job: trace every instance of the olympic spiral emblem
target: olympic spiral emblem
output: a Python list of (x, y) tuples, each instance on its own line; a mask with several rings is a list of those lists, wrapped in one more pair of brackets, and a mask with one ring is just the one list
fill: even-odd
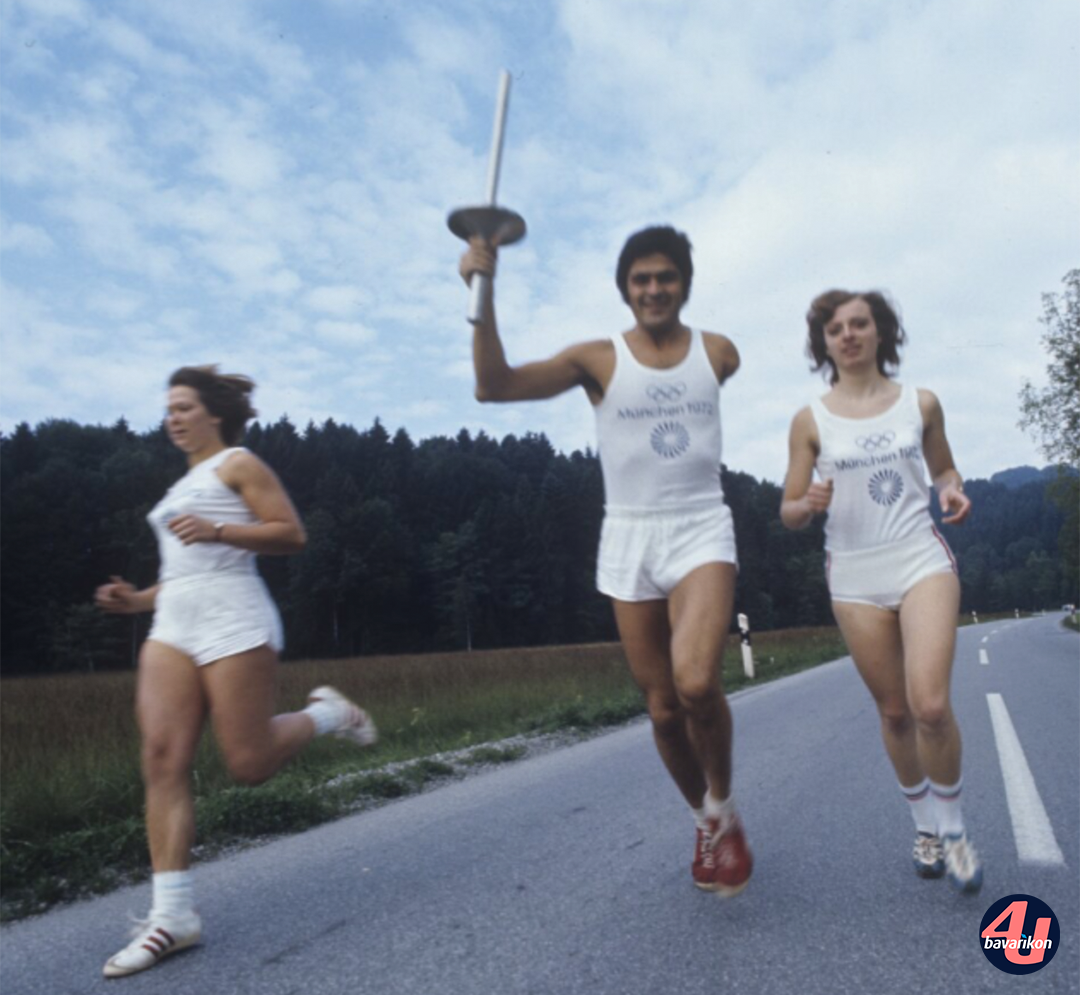
[(889, 506), (895, 503), (902, 495), (904, 488), (903, 480), (899, 473), (891, 469), (885, 469), (874, 474), (870, 479), (868, 485), (869, 494), (874, 501), (880, 505)]
[(668, 383), (661, 383), (657, 382), (649, 385), (646, 389), (647, 396), (655, 403), (672, 403), (679, 400), (685, 393), (688, 388), (684, 382)]
[(856, 438), (856, 444), (868, 452), (872, 452), (885, 449), (892, 445), (896, 437), (895, 432), (888, 430), (882, 433), (873, 434), (865, 436), (860, 436)]
[(662, 422), (654, 427), (650, 437), (650, 441), (653, 448), (660, 456), (666, 459), (677, 458), (686, 452), (690, 444), (690, 435), (684, 426), (678, 422)]

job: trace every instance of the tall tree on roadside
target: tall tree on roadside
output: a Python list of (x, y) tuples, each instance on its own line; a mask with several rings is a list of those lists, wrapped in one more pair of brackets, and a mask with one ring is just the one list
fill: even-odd
[(1080, 268), (1074, 268), (1062, 279), (1066, 289), (1059, 294), (1047, 293), (1042, 296), (1043, 314), (1040, 320), (1044, 327), (1042, 342), (1050, 356), (1046, 387), (1038, 388), (1026, 380), (1020, 394), (1022, 414), (1019, 425), (1041, 439), (1040, 447), (1048, 460), (1071, 468), (1071, 472), (1064, 472), (1051, 490), (1051, 495), (1063, 508), (1066, 518), (1059, 537), (1060, 552), (1074, 598), (1080, 585), (1080, 426)]

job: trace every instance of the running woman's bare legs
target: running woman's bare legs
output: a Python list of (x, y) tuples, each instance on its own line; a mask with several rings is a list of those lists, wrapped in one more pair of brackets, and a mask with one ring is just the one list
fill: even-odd
[(139, 664), (136, 711), (142, 737), (142, 768), (145, 790), (147, 832), (153, 870), (157, 872), (183, 870), (189, 867), (195, 829), (191, 772), (207, 710), (207, 701), (196, 664), (187, 655), (163, 643), (148, 640), (142, 647)]
[(953, 573), (939, 573), (924, 579), (908, 592), (900, 608), (899, 619), (903, 642), (908, 704), (915, 721), (920, 765), (933, 782), (943, 785), (957, 784), (961, 775), (961, 742), (959, 730), (950, 705), (950, 687), (960, 601), (960, 583)]
[(879, 713), (881, 733), (885, 748), (900, 783), (906, 786), (919, 784), (926, 775), (920, 764), (915, 721), (908, 704), (903, 648), (899, 619), (896, 612), (870, 605), (834, 601), (832, 605), (834, 615), (858, 671), (874, 700)]
[(315, 735), (315, 726), (310, 716), (302, 712), (275, 714), (278, 682), (278, 656), (268, 645), (220, 660), (201, 669), (215, 737), (221, 749), (231, 776), (243, 784), (259, 784), (268, 779), (307, 745)]

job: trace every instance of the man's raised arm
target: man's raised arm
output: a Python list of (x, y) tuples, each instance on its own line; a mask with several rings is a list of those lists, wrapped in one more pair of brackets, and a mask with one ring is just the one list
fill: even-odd
[(574, 387), (587, 385), (591, 379), (588, 367), (588, 344), (571, 346), (549, 359), (513, 367), (509, 364), (498, 332), (494, 303), (494, 280), (497, 257), (496, 250), (477, 237), (460, 259), (459, 272), (468, 285), (476, 272), (488, 276), (491, 299), (484, 301), (483, 318), (473, 326), (473, 356), (476, 381), (475, 396), (481, 402), (503, 402), (546, 399), (563, 393)]

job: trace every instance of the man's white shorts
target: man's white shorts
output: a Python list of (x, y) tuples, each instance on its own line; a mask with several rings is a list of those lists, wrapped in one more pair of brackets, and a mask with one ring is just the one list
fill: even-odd
[(958, 573), (956, 561), (949, 547), (935, 527), (895, 543), (857, 551), (828, 553), (826, 561), (827, 580), (832, 601), (868, 604), (891, 610), (898, 610), (906, 594), (923, 579), (939, 573)]
[(719, 500), (687, 510), (665, 511), (608, 507), (603, 522), (597, 568), (597, 586), (600, 592), (618, 600), (631, 602), (667, 599), (678, 583), (697, 567), (714, 562), (738, 564), (732, 515), (726, 504)]
[(166, 581), (157, 593), (153, 623), (148, 639), (166, 644), (185, 654), (201, 666), (266, 645), (279, 652), (283, 646), (283, 636), (280, 616), (260, 576), (245, 574), (207, 574)]

